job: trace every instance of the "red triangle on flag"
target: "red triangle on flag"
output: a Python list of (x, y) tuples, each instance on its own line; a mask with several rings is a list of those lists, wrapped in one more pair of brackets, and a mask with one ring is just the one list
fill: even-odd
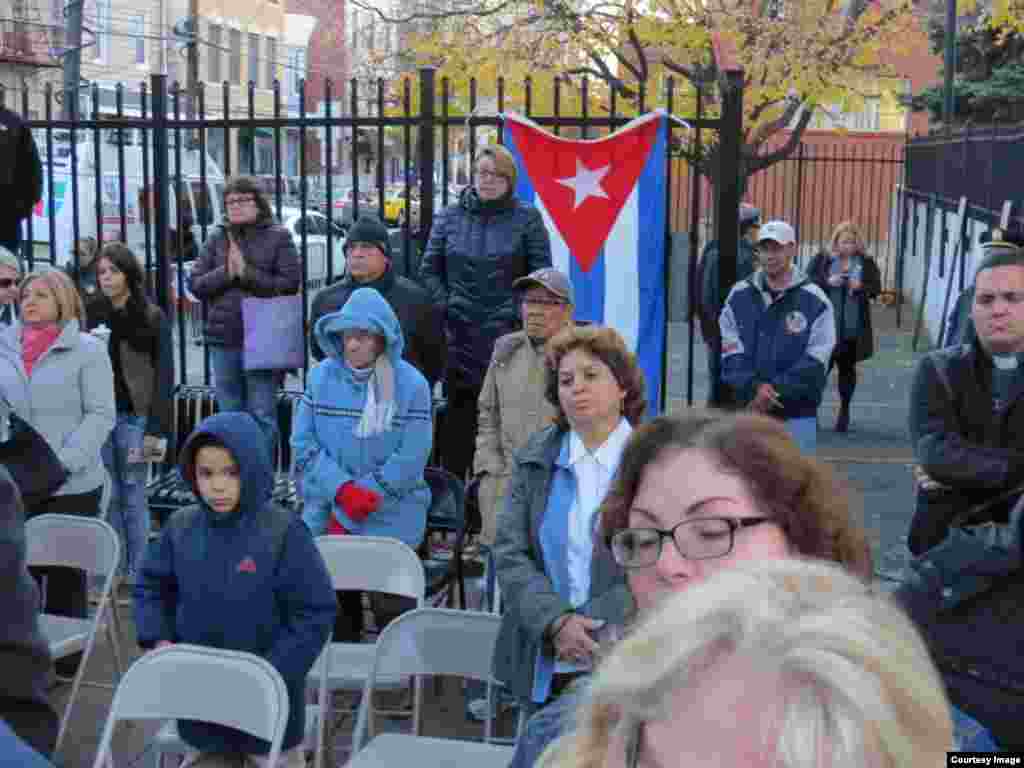
[(529, 123), (509, 119), (508, 124), (530, 180), (537, 194), (581, 269), (586, 273), (592, 268), (603, 245), (637, 182), (656, 140), (660, 120), (650, 119), (598, 140), (576, 140), (557, 137)]

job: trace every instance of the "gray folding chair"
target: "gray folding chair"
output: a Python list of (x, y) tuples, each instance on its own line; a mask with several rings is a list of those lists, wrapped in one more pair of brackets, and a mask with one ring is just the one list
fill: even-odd
[(276, 768), (289, 715), (289, 700), (286, 685), (277, 670), (267, 661), (253, 654), (186, 644), (176, 644), (150, 652), (136, 661), (125, 674), (118, 687), (103, 731), (93, 768), (115, 768), (110, 748), (114, 729), (120, 720), (184, 719), (222, 725), (237, 729), (269, 742), (268, 768)]
[[(329, 572), (334, 589), (383, 592), (415, 599), (417, 608), (423, 604), (425, 590), (425, 576), (422, 562), (415, 551), (397, 539), (365, 536), (320, 536), (315, 540)], [(327, 729), (332, 722), (330, 700), (334, 691), (359, 691), (364, 687), (374, 660), (375, 643), (331, 643), (311, 670), (308, 680), (317, 684), (319, 712), (315, 767), (322, 768)], [(381, 676), (377, 687), (400, 691), (407, 688), (412, 678), (408, 675)], [(421, 700), (421, 687), (418, 680), (414, 684), (413, 719), (418, 719)]]
[[(113, 685), (83, 681), (83, 675), (94, 646), (97, 632), (101, 626), (105, 630), (112, 650), (117, 678), (123, 673), (119, 642), (121, 627), (116, 601), (110, 599), (116, 583), (121, 554), (119, 536), (109, 524), (101, 519), (68, 515), (45, 514), (26, 520), (26, 561), (29, 566), (61, 566), (78, 568), (90, 576), (102, 576), (98, 605), (93, 618), (75, 618), (42, 613), (40, 617), (41, 629), (49, 645), (51, 656), (55, 660), (80, 652), (82, 657), (72, 681), (71, 692), (62, 716), (55, 751), (59, 750), (67, 729), (70, 714), (82, 684), (113, 690)], [(109, 611), (110, 622), (104, 621)]]
[[(353, 739), (353, 755), (346, 768), (391, 768), (404, 765), (414, 765), (418, 768), (448, 768), (455, 765), (471, 765), (475, 768), (506, 768), (514, 751), (512, 747), (480, 742), (420, 737), (420, 719), (414, 719), (412, 734), (380, 734), (363, 746), (372, 719), (372, 695), (378, 680), (386, 676), (407, 675), (452, 675), (496, 684), (490, 672), (501, 620), (496, 614), (433, 608), (425, 608), (403, 614), (385, 628), (378, 639), (372, 669), (365, 686)], [(485, 723), (485, 742), (491, 739), (492, 722), (489, 716)], [(491, 711), (492, 685), (488, 685), (488, 710)]]

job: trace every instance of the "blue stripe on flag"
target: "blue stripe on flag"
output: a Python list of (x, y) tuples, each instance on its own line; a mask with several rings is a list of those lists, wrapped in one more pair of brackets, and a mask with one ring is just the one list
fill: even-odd
[(589, 272), (584, 272), (575, 258), (570, 258), (570, 278), (573, 284), (576, 304), (575, 316), (577, 320), (582, 320), (597, 324), (603, 324), (605, 319), (605, 250), (603, 246)]
[(639, 209), (642, 218), (638, 229), (639, 305), (641, 313), (638, 338), (638, 358), (647, 380), (648, 400), (648, 414), (660, 413), (661, 395), (661, 375), (665, 335), (665, 286), (664, 282), (666, 209), (665, 204), (666, 178), (665, 168), (666, 156), (666, 120), (661, 119), (656, 140), (638, 181)]

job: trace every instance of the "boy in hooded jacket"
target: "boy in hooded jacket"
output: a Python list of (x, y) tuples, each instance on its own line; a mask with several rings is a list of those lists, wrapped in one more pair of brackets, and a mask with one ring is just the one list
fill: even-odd
[[(249, 413), (226, 411), (203, 420), (190, 435), (181, 452), (178, 467), (200, 502), (173, 514), (148, 552), (135, 591), (138, 643), (144, 649), (180, 642), (248, 652), (266, 658), (280, 673), (287, 686), (291, 706), (279, 764), (288, 768), (306, 765), (303, 752), (305, 679), (328, 637), (337, 609), (328, 571), (308, 529), (297, 516), (270, 501), (274, 472), (261, 427)], [(192, 721), (180, 721), (179, 735), (197, 751), (185, 763), (200, 766), (236, 765), (240, 755), (251, 766), (264, 766), (269, 743), (231, 728)]]
[[(355, 289), (340, 311), (323, 316), (314, 327), (315, 338), (328, 357), (311, 369), (293, 426), (291, 443), (303, 501), (303, 517), (314, 534), (325, 533), (395, 537), (415, 549), (422, 543), (431, 496), (423, 474), (432, 448), (431, 397), (427, 380), (414, 366), (402, 359), (404, 340), (399, 322), (389, 303), (374, 288)], [(357, 593), (341, 593), (342, 607), (335, 630), (335, 641), (357, 641), (361, 630), (361, 610)], [(371, 596), (379, 627), (411, 605), (398, 596)]]

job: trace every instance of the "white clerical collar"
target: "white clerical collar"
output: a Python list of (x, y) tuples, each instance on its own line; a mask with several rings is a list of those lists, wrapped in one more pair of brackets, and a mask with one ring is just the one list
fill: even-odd
[(993, 364), (998, 369), (1003, 371), (1010, 370), (1014, 370), (1018, 368), (1019, 362), (1018, 358), (1016, 354), (1010, 354), (1008, 355), (992, 355)]

